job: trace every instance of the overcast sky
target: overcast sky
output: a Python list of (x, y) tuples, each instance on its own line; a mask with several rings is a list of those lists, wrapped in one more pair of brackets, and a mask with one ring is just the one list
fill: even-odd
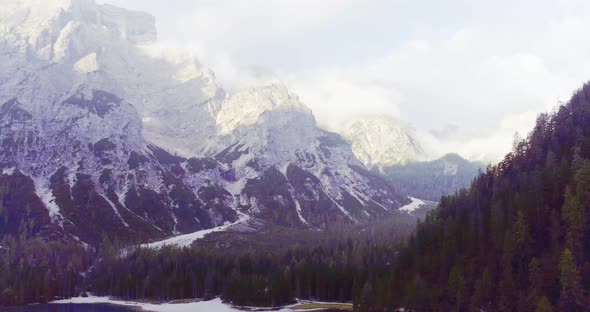
[[(156, 16), (160, 41), (173, 48), (194, 49), (205, 65), (213, 69), (224, 86), (231, 90), (262, 82), (272, 74), (285, 83), (311, 108), (321, 124), (333, 129), (344, 120), (365, 114), (387, 114), (409, 123), (441, 152), (456, 151), (467, 157), (504, 153), (509, 150), (515, 130), (525, 135), (531, 127), (537, 113), (550, 110), (561, 101), (567, 101), (572, 92), (590, 78), (590, 1), (504, 1), (451, 0), (447, 1), (339, 0), (109, 0), (103, 1), (119, 6), (148, 12)], [(437, 139), (430, 133), (435, 133), (444, 140)]]

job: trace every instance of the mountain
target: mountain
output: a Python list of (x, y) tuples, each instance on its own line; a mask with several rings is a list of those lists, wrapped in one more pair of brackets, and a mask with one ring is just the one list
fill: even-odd
[[(236, 212), (231, 209), (232, 197), (214, 181), (224, 181), (221, 177), (223, 170), (215, 160), (204, 158), (184, 159), (170, 154), (142, 139), (141, 121), (130, 105), (112, 94), (102, 91), (88, 91), (81, 89), (65, 99), (52, 105), (52, 114), (39, 115), (26, 110), (16, 98), (0, 106), (0, 140), (2, 144), (0, 155), (1, 180), (8, 185), (24, 188), (28, 195), (16, 200), (11, 198), (19, 193), (18, 189), (9, 189), (4, 192), (3, 203), (8, 213), (22, 205), (46, 206), (49, 218), (34, 219), (40, 231), (46, 227), (64, 231), (85, 242), (98, 243), (103, 233), (127, 241), (144, 238), (161, 237), (211, 227), (236, 218)], [(211, 192), (226, 205), (206, 201), (201, 194)], [(26, 220), (12, 219), (17, 225)]]
[(472, 180), (484, 166), (480, 163), (468, 161), (456, 154), (448, 154), (438, 159), (426, 161), (427, 156), (412, 130), (397, 120), (389, 117), (381, 116), (377, 117), (364, 117), (347, 122), (339, 131), (342, 135), (351, 145), (354, 154), (366, 167), (375, 172), (382, 175), (398, 190), (413, 197), (431, 201), (438, 201), (444, 195), (454, 194), (458, 190), (469, 186)]
[(359, 160), (369, 168), (381, 168), (387, 166), (399, 165), (418, 160), (424, 157), (424, 152), (418, 141), (410, 128), (403, 125), (398, 121), (392, 118), (381, 116), (376, 117), (367, 117), (353, 120), (345, 123), (339, 132), (351, 145), (354, 153)]
[[(73, 0), (69, 1), (37, 2), (9, 1), (0, 15), (4, 32), (1, 37), (3, 76), (0, 81), (0, 97), (7, 99), (0, 107), (1, 139), (0, 165), (5, 183), (21, 187), (29, 194), (18, 200), (10, 200), (18, 190), (10, 189), (4, 193), (5, 213), (24, 204), (36, 207), (36, 216), (44, 215), (39, 207), (45, 206), (48, 215), (33, 220), (36, 224), (33, 231), (63, 232), (77, 240), (95, 244), (105, 235), (125, 241), (139, 241), (209, 228), (237, 218), (237, 214), (232, 208), (233, 198), (221, 186), (224, 168), (212, 159), (202, 158), (186, 159), (172, 155), (148, 141), (149, 133), (159, 133), (163, 123), (144, 123), (152, 114), (169, 114), (187, 104), (180, 101), (180, 91), (166, 107), (156, 94), (170, 94), (169, 88), (181, 89), (197, 85), (204, 79), (200, 76), (184, 83), (164, 78), (178, 67), (144, 56), (140, 48), (155, 39), (154, 18), (146, 14), (128, 11), (106, 5), (98, 5), (91, 1)], [(183, 97), (195, 102), (195, 115), (204, 114), (198, 101), (204, 92), (199, 91)], [(13, 220), (16, 225), (30, 220), (23, 218)]]
[(0, 10), (0, 162), (0, 193), (3, 205), (0, 215), (13, 225), (0, 230), (4, 234), (26, 231), (44, 238), (74, 240), (96, 245), (105, 237), (126, 242), (139, 242), (193, 232), (235, 222), (244, 214), (279, 225), (306, 228), (327, 228), (341, 224), (356, 223), (396, 215), (397, 209), (410, 201), (381, 177), (368, 171), (354, 155), (349, 144), (338, 135), (318, 128), (311, 111), (283, 86), (278, 85), (249, 89), (230, 95), (217, 84), (214, 74), (190, 55), (166, 56), (156, 43), (155, 20), (152, 16), (86, 0), (28, 1), (6, 0)]
[(482, 163), (468, 161), (456, 154), (447, 154), (441, 158), (430, 161), (414, 162), (386, 167), (382, 169), (383, 174), (397, 189), (414, 197), (434, 201), (439, 201), (442, 196), (454, 194), (461, 189), (469, 187), (472, 181), (484, 167)]
[[(374, 281), (373, 296), (368, 296), (364, 310), (380, 310), (399, 307), (414, 311), (588, 311), (590, 287), (590, 130), (590, 84), (586, 83), (569, 101), (550, 114), (541, 114), (538, 118), (534, 130), (508, 154), (502, 162), (489, 168), (475, 179), (470, 188), (455, 195), (443, 198), (436, 212), (419, 225), (415, 236), (400, 254), (397, 261), (385, 278)], [(393, 288), (397, 296), (384, 296), (380, 294), (390, 293)], [(387, 298), (384, 303), (377, 298)]]
[[(241, 209), (260, 218), (284, 225), (309, 225), (313, 227), (324, 228), (331, 224), (364, 221), (389, 215), (409, 200), (402, 196), (381, 177), (368, 171), (355, 157), (349, 145), (338, 135), (318, 128), (311, 111), (282, 85), (272, 85), (265, 87), (245, 90), (230, 97), (222, 105), (217, 117), (219, 132), (216, 142), (217, 149), (213, 149), (215, 159), (234, 168), (239, 187), (233, 191), (240, 199)], [(277, 210), (285, 212), (277, 215)]]

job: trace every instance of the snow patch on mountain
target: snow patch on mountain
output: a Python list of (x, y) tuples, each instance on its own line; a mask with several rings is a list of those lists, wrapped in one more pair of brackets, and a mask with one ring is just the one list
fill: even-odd
[(412, 202), (398, 209), (401, 211), (402, 211), (410, 213), (423, 206), (426, 204), (423, 200), (412, 197), (408, 197), (411, 201)]
[(233, 226), (239, 224), (244, 223), (248, 221), (250, 217), (245, 214), (241, 214), (238, 220), (234, 222), (225, 222), (225, 224), (209, 229), (199, 231), (182, 235), (175, 236), (164, 240), (152, 243), (146, 244), (141, 245), (142, 247), (155, 249), (159, 249), (166, 246), (188, 247), (194, 242), (199, 239), (203, 238), (207, 235), (211, 233), (220, 232), (224, 231)]
[(247, 183), (248, 179), (244, 177), (240, 179), (235, 182), (230, 182), (226, 183), (225, 188), (227, 190), (233, 195), (235, 196), (239, 196), (243, 191)]
[(16, 169), (17, 168), (11, 167), (7, 168), (2, 168), (0, 172), (1, 172), (1, 175), (6, 175), (10, 176), (13, 175)]
[(124, 220), (115, 204), (105, 195), (102, 195), (102, 196), (109, 204), (113, 210), (113, 211), (118, 218), (125, 227), (129, 227), (129, 224)]
[(63, 228), (64, 217), (62, 215), (59, 207), (56, 202), (56, 199), (48, 185), (43, 181), (39, 179), (34, 180), (35, 184), (35, 188), (37, 195), (41, 200), (45, 206), (48, 210), (49, 216), (53, 223), (57, 223), (61, 227)]
[(93, 52), (82, 58), (77, 62), (74, 65), (74, 70), (79, 73), (82, 74), (87, 74), (99, 70), (99, 65), (98, 65), (96, 52)]

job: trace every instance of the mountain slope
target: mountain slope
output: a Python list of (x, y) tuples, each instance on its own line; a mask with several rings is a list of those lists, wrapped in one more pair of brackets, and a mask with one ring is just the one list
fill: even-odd
[[(0, 79), (0, 98), (7, 99), (0, 105), (0, 143), (0, 168), (7, 183), (20, 183), (30, 193), (32, 188), (47, 210), (45, 217), (38, 208), (34, 220), (19, 220), (36, 223), (34, 232), (42, 232), (47, 228), (68, 237), (94, 244), (100, 242), (103, 235), (125, 241), (138, 241), (208, 228), (237, 219), (232, 196), (222, 188), (224, 168), (213, 160), (196, 158), (189, 160), (174, 156), (148, 142), (144, 136), (144, 125), (155, 141), (161, 141), (152, 133), (166, 133), (162, 128), (183, 125), (183, 120), (161, 118), (159, 123), (143, 122), (155, 115), (169, 115), (189, 104), (193, 106), (191, 122), (209, 118), (213, 127), (213, 118), (208, 115), (209, 105), (201, 100), (220, 94), (205, 72), (181, 80), (166, 78), (182, 66), (145, 55), (141, 45), (155, 40), (154, 18), (146, 14), (133, 12), (106, 5), (97, 5), (93, 1), (73, 0), (72, 1), (38, 2), (7, 1), (0, 14), (2, 75)], [(13, 191), (4, 194), (4, 213), (14, 214), (23, 200), (6, 200), (20, 196)], [(206, 168), (190, 168), (191, 163), (210, 163)], [(172, 98), (169, 89), (180, 89)], [(184, 94), (182, 90), (189, 88), (197, 91)], [(172, 100), (163, 105), (164, 98)], [(188, 114), (176, 114), (180, 118)]]
[[(26, 175), (36, 194), (45, 206), (51, 223), (66, 232), (87, 242), (98, 243), (103, 233), (126, 241), (159, 237), (211, 227), (236, 218), (236, 214), (230, 208), (210, 206), (196, 194), (210, 187), (203, 180), (212, 179), (220, 180), (221, 168), (217, 165), (199, 172), (191, 172), (182, 168), (198, 159), (189, 161), (172, 155), (146, 142), (141, 135), (141, 122), (131, 106), (111, 94), (101, 91), (93, 91), (90, 96), (81, 92), (53, 105), (54, 114), (41, 116), (27, 112), (15, 98), (0, 107), (0, 140), (2, 147), (0, 154), (0, 167), (6, 180), (23, 179), (22, 174)], [(230, 193), (216, 191), (220, 199), (226, 198), (227, 207), (231, 207), (232, 199)], [(5, 205), (5, 212), (15, 209), (23, 209), (15, 205)]]
[(222, 104), (217, 120), (221, 133), (216, 142), (219, 150), (214, 157), (221, 162), (230, 164), (235, 170), (237, 183), (243, 188), (235, 190), (235, 195), (239, 196), (242, 209), (258, 217), (284, 225), (308, 225), (313, 227), (324, 228), (332, 224), (356, 222), (394, 214), (399, 207), (409, 200), (402, 196), (382, 178), (365, 170), (363, 165), (356, 159), (349, 145), (338, 135), (318, 128), (311, 111), (283, 86), (273, 85), (266, 87), (246, 90), (232, 96)]
[(54, 103), (66, 94), (71, 94), (84, 85), (113, 94), (133, 105), (142, 120), (145, 134), (149, 141), (175, 153), (195, 155), (202, 150), (207, 138), (215, 134), (215, 115), (225, 92), (216, 85), (214, 74), (189, 55), (178, 55), (173, 58), (164, 56), (156, 42), (155, 18), (148, 14), (126, 10), (107, 5), (99, 5), (91, 0), (24, 1), (16, 0), (6, 0), (0, 13), (0, 69), (0, 103), (17, 97), (27, 111), (44, 113), (51, 109), (50, 103)]
[(469, 187), (472, 181), (484, 167), (481, 163), (467, 161), (457, 154), (448, 154), (437, 160), (418, 162), (409, 162), (405, 164), (386, 167), (382, 169), (383, 175), (399, 190), (412, 196), (423, 199), (434, 201), (439, 201), (442, 196), (454, 194), (461, 189)]

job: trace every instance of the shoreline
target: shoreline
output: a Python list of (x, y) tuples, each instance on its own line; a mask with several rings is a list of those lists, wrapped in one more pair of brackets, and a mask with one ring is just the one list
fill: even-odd
[(231, 312), (240, 311), (222, 302), (221, 298), (217, 298), (207, 301), (195, 301), (179, 303), (170, 302), (164, 303), (141, 302), (116, 299), (109, 297), (102, 297), (89, 295), (88, 297), (77, 297), (52, 301), (47, 304), (107, 304), (128, 307), (138, 311), (157, 312), (170, 312), (193, 311)]
[(238, 307), (224, 303), (220, 297), (208, 301), (196, 300), (188, 301), (191, 299), (183, 300), (176, 300), (162, 303), (144, 302), (121, 300), (109, 297), (102, 297), (90, 295), (87, 297), (75, 297), (67, 299), (62, 299), (49, 302), (47, 304), (105, 304), (129, 307), (137, 311), (156, 312), (172, 312), (195, 311), (220, 312), (268, 311), (286, 312), (299, 311), (322, 311), (326, 308), (308, 309), (297, 309), (296, 307), (308, 304), (329, 305), (336, 305), (353, 306), (349, 303), (326, 302), (303, 300), (297, 300), (297, 303), (280, 307), (248, 307), (250, 306)]

